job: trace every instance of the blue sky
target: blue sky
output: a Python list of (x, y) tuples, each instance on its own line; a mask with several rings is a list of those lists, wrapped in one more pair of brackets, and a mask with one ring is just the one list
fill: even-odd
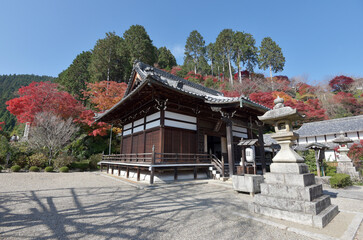
[[(72, 61), (80, 52), (92, 49), (98, 39), (103, 38), (106, 32), (113, 31), (120, 36), (133, 24), (143, 24), (156, 47), (166, 46), (174, 53), (179, 64), (183, 63), (184, 45), (189, 33), (196, 29), (201, 33), (207, 43), (214, 42), (219, 32), (225, 28), (251, 33), (255, 38), (258, 45), (264, 37), (269, 36), (282, 48), (286, 61), (284, 71), (277, 74), (290, 76), (302, 76), (312, 83), (325, 81), (335, 75), (363, 76), (363, 1), (306, 0), (302, 1), (248, 1), (244, 0), (234, 1), (161, 1), (156, 0), (152, 1), (70, 0), (26, 0), (22, 1), (12, 0), (0, 0), (0, 74), (32, 74), (56, 76), (70, 65)], [(268, 71), (256, 70), (267, 75)]]

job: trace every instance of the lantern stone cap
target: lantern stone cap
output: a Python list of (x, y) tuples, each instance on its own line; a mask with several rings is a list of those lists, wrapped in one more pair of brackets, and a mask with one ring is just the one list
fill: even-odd
[(344, 136), (344, 132), (341, 131), (339, 137), (336, 138), (332, 141), (335, 143), (342, 144), (346, 143), (350, 143), (354, 141), (348, 137), (346, 137)]
[(274, 124), (276, 121), (285, 119), (286, 120), (294, 121), (303, 119), (303, 116), (297, 112), (297, 109), (293, 109), (284, 105), (284, 99), (278, 96), (274, 101), (275, 105), (273, 109), (268, 111), (262, 116), (258, 116), (258, 119), (263, 122), (269, 123), (270, 124)]

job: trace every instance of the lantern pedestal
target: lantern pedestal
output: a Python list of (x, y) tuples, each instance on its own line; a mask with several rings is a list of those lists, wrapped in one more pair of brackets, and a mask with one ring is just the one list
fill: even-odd
[(274, 109), (267, 112), (258, 119), (264, 122), (274, 124), (276, 133), (271, 136), (281, 145), (281, 149), (277, 155), (273, 158), (273, 162), (270, 167), (271, 172), (265, 174), (264, 183), (260, 184), (261, 194), (255, 195), (254, 202), (249, 206), (252, 212), (319, 228), (325, 227), (338, 213), (338, 207), (331, 204), (330, 197), (323, 194), (322, 184), (315, 184), (315, 178), (314, 174), (309, 173), (308, 166), (304, 163), (304, 159), (291, 148), (292, 142), (299, 136), (292, 131), (292, 122), (301, 119), (301, 115), (298, 114), (296, 110), (289, 107), (285, 107), (281, 98), (275, 100), (275, 105)]
[(358, 180), (361, 178), (360, 174), (356, 169), (353, 164), (352, 160), (348, 156), (349, 149), (346, 144), (353, 142), (354, 141), (349, 138), (344, 136), (345, 135), (341, 132), (340, 136), (333, 140), (334, 143), (338, 143), (339, 145), (338, 151), (340, 155), (339, 154), (338, 160), (337, 173), (342, 173), (350, 175), (351, 179), (354, 180)]

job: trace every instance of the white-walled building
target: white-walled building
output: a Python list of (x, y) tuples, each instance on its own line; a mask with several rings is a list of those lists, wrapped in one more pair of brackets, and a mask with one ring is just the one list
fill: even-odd
[(305, 123), (297, 130), (295, 132), (299, 134), (299, 137), (296, 142), (298, 150), (303, 150), (307, 144), (316, 142), (324, 144), (328, 146), (330, 149), (325, 151), (325, 159), (328, 161), (335, 161), (337, 153), (333, 150), (338, 144), (333, 143), (333, 139), (334, 139), (340, 135), (340, 132), (343, 132), (346, 136), (350, 138), (356, 143), (363, 139), (363, 115), (356, 116), (336, 119), (327, 120), (315, 122)]

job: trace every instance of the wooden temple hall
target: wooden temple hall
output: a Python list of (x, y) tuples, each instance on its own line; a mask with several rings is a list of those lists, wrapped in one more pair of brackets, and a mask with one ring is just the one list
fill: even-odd
[[(227, 177), (235, 173), (243, 158), (241, 149), (246, 146), (238, 146), (241, 140), (256, 139), (259, 127), (257, 116), (261, 116), (269, 109), (243, 96), (235, 98), (225, 97), (219, 92), (186, 80), (150, 66), (141, 62), (135, 62), (124, 98), (110, 109), (98, 116), (95, 120), (119, 126), (124, 130), (121, 135), (120, 154), (104, 155), (100, 164), (102, 169), (107, 168), (107, 173), (150, 182), (183, 179), (198, 179), (218, 176)], [(257, 159), (264, 160), (264, 154), (261, 155), (259, 150), (263, 149), (263, 141), (260, 137), (255, 148)], [(261, 166), (265, 169), (265, 161), (260, 161), (256, 165)]]

